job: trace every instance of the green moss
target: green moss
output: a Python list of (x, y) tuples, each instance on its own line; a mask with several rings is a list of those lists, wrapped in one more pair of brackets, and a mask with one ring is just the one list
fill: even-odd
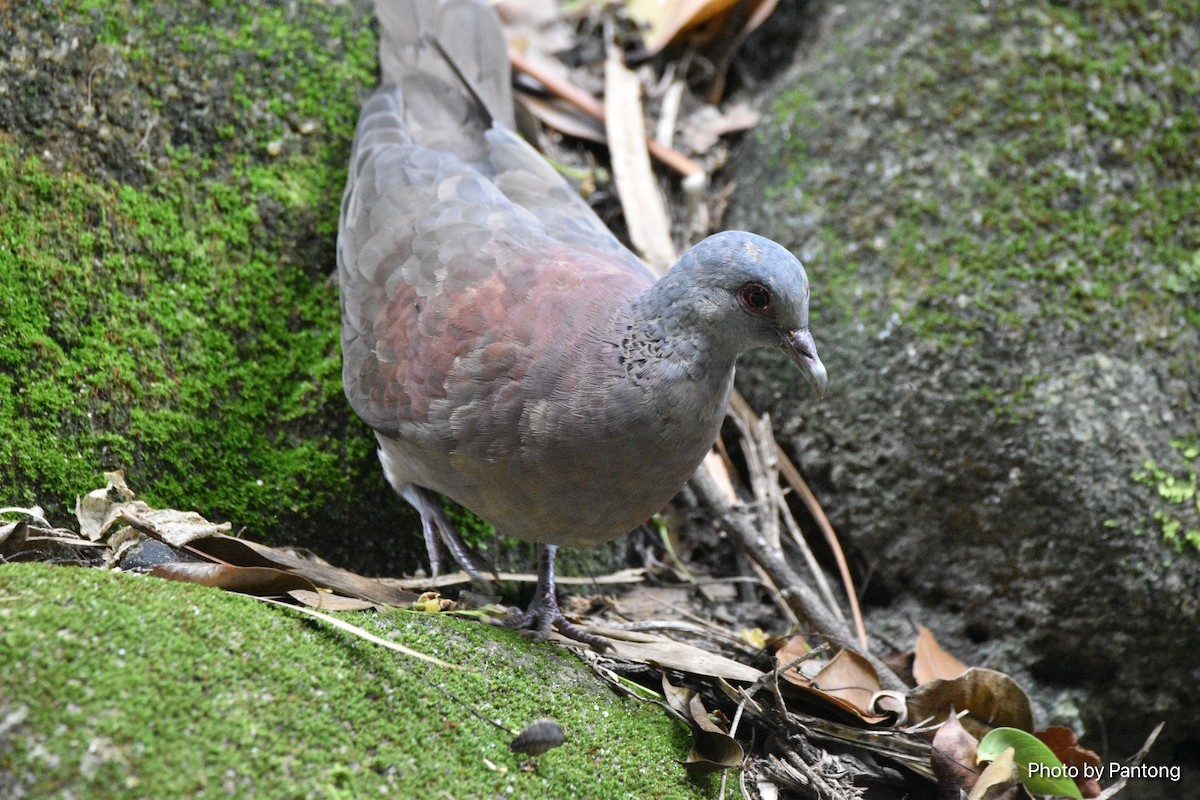
[[(903, 326), (910, 335), (962, 353), (1002, 341), (1006, 347), (1035, 347), (1047, 337), (1069, 335), (1118, 352), (1145, 340), (1177, 353), (1179, 375), (1200, 381), (1194, 355), (1176, 342), (1192, 342), (1200, 323), (1200, 191), (1195, 156), (1200, 143), (1200, 70), (1178, 55), (1189, 50), (1200, 2), (1159, 3), (1149, 14), (1132, 4), (958, 3), (910, 26), (883, 26), (866, 16), (848, 40), (856, 51), (785, 94), (773, 106), (774, 125), (759, 130), (768, 188), (781, 229), (795, 230), (795, 220), (811, 220), (822, 289), (816, 313), (856, 318), (872, 328)], [(1022, 385), (996, 386), (998, 406), (1011, 406)], [(920, 58), (903, 55), (919, 38)]]
[(1192, 434), (1171, 442), (1177, 456), (1177, 463), (1165, 467), (1149, 459), (1132, 476), (1134, 481), (1154, 490), (1156, 497), (1150, 502), (1153, 508), (1152, 518), (1164, 542), (1174, 547), (1177, 552), (1188, 552), (1194, 556), (1200, 556), (1200, 484), (1197, 479), (1200, 468), (1200, 435)]
[[(0, 205), (0, 427), (0, 479), (6, 504), (40, 503), (59, 520), (104, 470), (123, 468), (151, 504), (195, 509), (270, 534), (286, 520), (304, 519), (378, 482), (369, 433), (351, 415), (341, 395), (337, 289), (329, 284), (338, 207), (358, 103), (374, 79), (374, 39), (366, 19), (344, 6), (255, 7), (239, 3), (81, 3), (19, 5), (5, 10), (18, 50), (30, 56), (5, 61), (0, 106)], [(73, 45), (46, 58), (42, 31)]]
[[(191, 193), (180, 182), (145, 191), (128, 186), (100, 186), (71, 174), (52, 175), (35, 158), (21, 158), (10, 141), (0, 141), (0, 203), (25, 213), (0, 219), (0, 295), (7, 324), (0, 332), (0, 360), (7, 368), (10, 389), (0, 407), (0, 483), (17, 490), (11, 501), (66, 500), (88, 490), (101, 470), (122, 467), (152, 481), (144, 489), (153, 503), (184, 503), (251, 524), (270, 525), (267, 508), (281, 506), (300, 512), (321, 499), (304, 488), (346, 492), (350, 478), (343, 465), (369, 450), (366, 437), (349, 444), (333, 436), (297, 437), (287, 422), (315, 415), (340, 397), (336, 296), (295, 265), (279, 265), (276, 253), (250, 242), (258, 215), (239, 196), (236, 208), (216, 185), (205, 199), (205, 222), (199, 226), (182, 219), (179, 198)], [(254, 197), (260, 202), (270, 196), (260, 187)]]
[[(456, 797), (686, 798), (707, 796), (706, 785), (691, 784), (673, 759), (686, 755), (689, 734), (654, 707), (621, 697), (598, 685), (581, 662), (551, 646), (529, 644), (513, 632), (437, 615), (402, 612), (346, 616), (374, 633), (471, 670), (447, 670), (403, 657), (293, 613), (235, 595), (143, 577), (38, 565), (0, 565), (0, 718), (24, 718), (0, 739), (0, 785), (22, 785), (29, 796), (146, 797), (433, 797), (443, 790)], [(569, 744), (541, 756), (533, 770), (506, 749), (510, 736), (470, 714), (463, 704), (516, 730), (539, 717), (551, 716), (564, 726)]]

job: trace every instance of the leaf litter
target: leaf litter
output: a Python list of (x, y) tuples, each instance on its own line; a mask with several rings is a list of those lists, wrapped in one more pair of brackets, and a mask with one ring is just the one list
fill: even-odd
[[(722, 772), (722, 797), (734, 772), (744, 797), (857, 798), (867, 785), (899, 796), (959, 798), (1028, 797), (1019, 766), (1036, 757), (1070, 765), (1099, 764), (1099, 755), (1079, 745), (1074, 732), (1058, 727), (1035, 733), (1030, 700), (1017, 682), (1000, 671), (965, 665), (938, 644), (932, 632), (918, 623), (911, 651), (882, 658), (871, 649), (847, 562), (820, 504), (771, 433), (771, 425), (736, 395), (731, 408), (732, 435), (726, 435), (691, 483), (691, 510), (732, 541), (750, 575), (708, 575), (671, 553), (677, 569), (654, 565), (587, 579), (558, 578), (560, 583), (641, 587), (641, 611), (633, 593), (569, 607), (589, 631), (607, 638), (614, 646), (602, 655), (556, 635), (551, 640), (574, 650), (615, 691), (659, 705), (693, 729), (693, 745), (682, 767), (697, 773)], [(743, 100), (727, 100), (728, 73), (737, 49), (774, 9), (776, 0), (636, 0), (626, 6), (585, 3), (565, 7), (548, 0), (502, 0), (525, 132), (618, 231), (627, 230), (644, 257), (660, 268), (674, 259), (675, 242), (687, 244), (718, 228), (730, 187), (710, 188), (710, 178), (728, 158), (727, 138), (754, 127), (758, 114)], [(52, 528), (39, 507), (0, 509), (21, 519), (0, 522), (0, 561), (37, 560), (137, 571), (245, 594), (305, 614), (376, 645), (449, 668), (459, 668), (375, 636), (334, 614), (396, 607), (490, 619), (503, 613), (487, 599), (450, 601), (435, 590), (469, 580), (464, 574), (389, 580), (365, 577), (292, 551), (230, 536), (231, 524), (209, 522), (196, 512), (153, 508), (138, 500), (119, 471), (77, 503), (78, 531)], [(518, 734), (452, 697), (480, 720), (512, 734), (512, 752), (534, 756), (569, 742), (557, 722), (538, 719)], [(834, 591), (798, 526), (788, 495), (809, 513), (838, 567), (842, 593)], [(740, 618), (738, 600), (748, 592), (768, 598), (789, 630), (773, 637)], [(1103, 791), (1096, 781), (1051, 787), (1070, 796), (1110, 798), (1125, 787), (1124, 777)], [(987, 765), (980, 764), (980, 744), (998, 729), (1017, 743), (985, 751)], [(571, 140), (609, 147), (611, 176), (595, 156)], [(714, 612), (704, 616), (684, 608), (692, 591)], [(654, 591), (670, 580), (682, 581), (673, 601)], [(500, 573), (500, 580), (536, 580), (533, 574)], [(1140, 765), (1159, 730), (1132, 760)], [(908, 658), (907, 675), (888, 666)], [(655, 162), (671, 171), (664, 177), (651, 172)]]
[[(602, 655), (556, 635), (553, 640), (577, 651), (601, 679), (626, 694), (663, 705), (693, 730), (693, 747), (681, 765), (697, 775), (733, 769), (759, 788), (775, 786), (784, 798), (797, 787), (820, 781), (831, 797), (855, 797), (859, 783), (889, 781), (902, 786), (904, 770), (936, 782), (968, 792), (982, 780), (973, 770), (978, 740), (1000, 725), (1032, 733), (1032, 713), (1027, 697), (1013, 679), (995, 670), (967, 667), (940, 646), (930, 630), (918, 625), (912, 645), (913, 672), (925, 681), (902, 691), (884, 688), (874, 661), (849, 646), (831, 647), (834, 636), (793, 634), (774, 638), (747, 630), (745, 635), (706, 618), (677, 619), (663, 612), (687, 600), (687, 588), (634, 586), (642, 601), (627, 604), (642, 620), (624, 618), (622, 598), (608, 598), (600, 611), (608, 620), (586, 619), (588, 630), (607, 638), (614, 646)], [(432, 613), (458, 612), (458, 604), (431, 590), (419, 596), (385, 579), (367, 578), (287, 550), (227, 536), (228, 525), (210, 523), (197, 513), (153, 508), (138, 500), (119, 471), (78, 504), (80, 531), (50, 530), (38, 515), (2, 526), (0, 532), (24, 525), (26, 535), (6, 561), (73, 552), (75, 563), (130, 570), (250, 595), (313, 617), (373, 644), (450, 669), (459, 667), (380, 638), (335, 616), (334, 611), (415, 608)], [(1041, 748), (1068, 763), (1099, 763), (1096, 754), (1079, 746), (1073, 732), (1061, 728), (1039, 733)], [(514, 740), (513, 752), (535, 755), (557, 745), (551, 721), (540, 721)], [(1007, 789), (1003, 760), (981, 772), (996, 785)], [(145, 566), (130, 566), (134, 554), (150, 545), (159, 548)], [(620, 572), (621, 580), (648, 580), (647, 570)], [(489, 619), (503, 613), (498, 609), (471, 612)], [(871, 752), (874, 764), (851, 755)], [(1099, 785), (1085, 787), (1085, 796), (1094, 797)]]

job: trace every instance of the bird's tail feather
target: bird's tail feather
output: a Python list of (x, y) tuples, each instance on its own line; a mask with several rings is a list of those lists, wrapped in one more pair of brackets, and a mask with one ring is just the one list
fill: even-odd
[(513, 109), (510, 70), (505, 39), (496, 11), (484, 0), (376, 0), (376, 13), (381, 25), (380, 58), (383, 84), (401, 84), (406, 77), (416, 74), (435, 76), (450, 85), (462, 85), (493, 119), (512, 128)]

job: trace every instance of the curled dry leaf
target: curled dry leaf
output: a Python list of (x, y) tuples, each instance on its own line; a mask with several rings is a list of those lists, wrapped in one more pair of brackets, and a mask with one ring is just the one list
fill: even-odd
[(407, 607), (417, 598), (416, 594), (383, 581), (367, 577), (311, 559), (303, 558), (289, 551), (271, 547), (245, 539), (238, 539), (224, 535), (213, 535), (194, 540), (189, 545), (194, 551), (221, 561), (246, 566), (261, 566), (279, 568), (303, 577), (319, 587), (330, 589), (340, 594), (390, 606)]
[(134, 494), (126, 484), (123, 471), (105, 472), (106, 486), (91, 492), (81, 498), (77, 498), (75, 514), (79, 523), (80, 533), (88, 539), (95, 541), (102, 538), (123, 511), (138, 513), (150, 510), (146, 504), (136, 499)]
[(664, 672), (662, 676), (662, 688), (668, 707), (677, 714), (680, 719), (690, 723), (690, 702), (695, 693), (692, 689), (671, 684)]
[(47, 529), (54, 528), (46, 518), (44, 510), (37, 504), (28, 507), (12, 506), (0, 507), (0, 514), (19, 514), (30, 518), (37, 523), (37, 527)]
[(999, 754), (979, 775), (973, 787), (967, 796), (967, 800), (982, 800), (993, 797), (1019, 785), (1019, 778), (1014, 757), (1014, 749), (1010, 747)]
[[(93, 541), (101, 539), (117, 521), (152, 534), (160, 540), (177, 547), (184, 546), (196, 538), (229, 532), (232, 527), (230, 523), (212, 523), (193, 511), (181, 511), (170, 509), (154, 509), (137, 498), (127, 484), (122, 471), (105, 473), (106, 486), (77, 499), (76, 514), (82, 535)], [(149, 526), (154, 531), (146, 531), (144, 526)]]
[(532, 756), (537, 756), (549, 750), (560, 746), (566, 742), (564, 731), (558, 723), (550, 719), (540, 719), (525, 727), (509, 744), (509, 749), (514, 752), (522, 753)]
[(0, 524), (0, 557), (13, 555), (22, 549), (27, 538), (29, 528), (27, 520), (22, 520), (14, 523)]
[(927, 627), (917, 624), (918, 633), (914, 647), (913, 676), (918, 686), (937, 679), (948, 680), (955, 679), (967, 671), (968, 667), (941, 647), (933, 633)]
[[(869, 661), (853, 651), (842, 649), (815, 672), (807, 675), (795, 667), (781, 674), (787, 682), (797, 687), (808, 697), (853, 716), (869, 724), (878, 724), (896, 720), (895, 715), (879, 712), (875, 699), (881, 688), (877, 673)], [(803, 655), (807, 648), (800, 637), (793, 637), (775, 653), (776, 662), (782, 666)]]
[(956, 715), (952, 713), (934, 735), (931, 752), (931, 766), (937, 782), (938, 794), (942, 800), (959, 800), (962, 794), (971, 790), (980, 775), (976, 764), (977, 740), (963, 728)]
[(936, 679), (915, 688), (908, 694), (908, 712), (910, 721), (928, 720), (939, 721), (946, 719), (952, 708), (968, 710), (968, 715), (961, 720), (963, 726), (977, 738), (981, 738), (993, 728), (1002, 726), (1031, 730), (1034, 723), (1030, 702), (1024, 690), (1010, 677), (998, 671), (982, 668), (971, 668), (953, 680)]
[(307, 578), (287, 571), (265, 567), (243, 567), (224, 564), (215, 564), (195, 562), (175, 562), (154, 567), (149, 573), (156, 577), (259, 596), (272, 596), (283, 595), (295, 589), (305, 589), (315, 592), (317, 587)]
[(894, 720), (893, 725), (904, 725), (907, 721), (907, 706), (905, 694), (894, 690), (882, 690), (875, 693), (872, 697), (869, 710), (875, 714), (889, 716)]
[[(77, 500), (76, 514), (82, 534), (94, 541), (103, 537), (118, 523), (174, 547), (187, 548), (194, 553), (224, 564), (164, 564), (150, 572), (163, 577), (254, 594), (282, 594), (291, 589), (331, 589), (342, 595), (385, 605), (409, 606), (417, 595), (397, 587), (279, 549), (225, 535), (231, 528), (230, 523), (211, 523), (196, 512), (152, 508), (136, 498), (121, 471), (105, 473), (106, 485)], [(263, 568), (266, 572), (238, 572)]]
[(707, 712), (699, 695), (694, 695), (689, 704), (690, 713), (693, 724), (693, 742), (688, 757), (682, 764), (690, 773), (702, 775), (725, 769), (739, 767), (744, 757), (744, 750), (736, 740), (713, 722)]
[(230, 523), (212, 523), (194, 511), (182, 511), (171, 509), (149, 509), (139, 514), (140, 519), (154, 528), (162, 541), (176, 547), (183, 547), (200, 538), (228, 533), (233, 528)]
[(692, 728), (693, 742), (687, 759), (680, 763), (691, 773), (701, 775), (741, 765), (745, 753), (740, 744), (712, 720), (703, 704), (702, 698), (693, 690), (672, 685), (664, 674), (662, 678), (662, 687), (668, 706)]

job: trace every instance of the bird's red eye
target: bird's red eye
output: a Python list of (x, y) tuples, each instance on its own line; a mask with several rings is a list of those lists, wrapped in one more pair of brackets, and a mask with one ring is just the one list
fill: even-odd
[(772, 296), (771, 291), (760, 283), (750, 282), (741, 287), (738, 294), (739, 300), (745, 310), (755, 315), (765, 315), (770, 313), (772, 309)]

